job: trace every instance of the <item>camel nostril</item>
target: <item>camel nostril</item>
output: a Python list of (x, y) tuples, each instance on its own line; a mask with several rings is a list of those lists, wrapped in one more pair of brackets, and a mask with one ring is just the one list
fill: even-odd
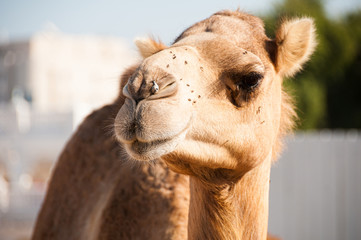
[[(156, 99), (168, 97), (172, 95), (177, 92), (178, 86), (178, 85), (176, 81), (173, 81), (168, 84), (164, 86), (159, 88), (159, 86), (153, 80), (153, 85), (150, 91), (151, 91), (152, 95), (149, 96), (148, 99)], [(156, 91), (154, 90), (159, 89)]]
[(153, 85), (151, 89), (151, 93), (154, 94), (155, 94), (159, 91), (159, 87), (157, 83), (154, 81), (152, 81)]

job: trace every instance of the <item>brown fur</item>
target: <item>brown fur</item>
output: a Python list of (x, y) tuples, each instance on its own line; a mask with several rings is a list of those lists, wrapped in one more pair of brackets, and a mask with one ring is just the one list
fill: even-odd
[[(134, 66), (123, 75), (121, 86), (123, 90), (114, 104), (107, 106), (88, 117), (69, 142), (58, 162), (32, 239), (186, 239), (218, 239), (265, 239), (267, 234), (269, 177), (272, 159), (280, 153), (282, 137), (292, 129), (295, 115), (291, 99), (282, 89), (282, 77), (295, 73), (311, 54), (315, 45), (313, 25), (311, 19), (290, 21), (281, 26), (276, 35), (276, 40), (271, 40), (265, 35), (262, 20), (242, 12), (222, 11), (190, 27), (179, 36), (174, 44), (169, 48), (152, 40), (138, 40), (139, 51), (146, 59), (138, 66)], [(251, 93), (239, 88), (234, 83), (238, 78), (254, 72), (263, 76), (259, 85)], [(106, 129), (111, 119), (115, 119), (114, 126), (116, 141), (108, 134)], [(147, 163), (131, 165), (133, 158)], [(160, 89), (153, 93), (154, 81)], [(164, 162), (176, 173), (169, 171)], [(189, 188), (186, 175), (190, 175)], [(231, 91), (241, 91), (236, 95)]]
[(122, 149), (114, 139), (111, 129), (112, 122), (123, 101), (120, 97), (116, 102), (92, 113), (82, 124), (67, 144), (57, 163), (51, 179), (45, 199), (36, 224), (32, 239), (68, 239), (160, 239), (185, 239), (187, 235), (186, 229), (189, 197), (188, 178), (172, 172), (161, 162), (157, 161), (152, 164), (137, 164), (127, 161)]

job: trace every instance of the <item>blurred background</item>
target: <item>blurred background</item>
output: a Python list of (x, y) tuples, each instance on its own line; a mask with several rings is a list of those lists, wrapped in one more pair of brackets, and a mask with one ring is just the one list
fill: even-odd
[(119, 76), (125, 68), (140, 59), (132, 42), (135, 37), (153, 34), (167, 44), (171, 43), (185, 28), (217, 11), (224, 9), (240, 9), (261, 17), (265, 20), (267, 34), (272, 37), (279, 18), (298, 16), (309, 16), (315, 19), (319, 44), (311, 60), (300, 74), (284, 83), (294, 97), (300, 117), (296, 134), (287, 138), (288, 146), (281, 158), (272, 169), (270, 200), (269, 232), (284, 239), (361, 239), (361, 13), (361, 0), (279, 0), (239, 1), (223, 0), (194, 1), (186, 0), (174, 2), (165, 0), (143, 1), (96, 0), (78, 1), (65, 0), (54, 2), (42, 0), (25, 1), (17, 0), (0, 0), (0, 239), (28, 239), (43, 198), (52, 167), (64, 145), (83, 118), (93, 110), (113, 100), (117, 93)]

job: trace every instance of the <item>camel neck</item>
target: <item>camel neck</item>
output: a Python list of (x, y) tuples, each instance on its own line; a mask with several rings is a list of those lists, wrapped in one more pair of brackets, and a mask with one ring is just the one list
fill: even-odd
[(268, 214), (268, 202), (269, 190), (270, 168), (270, 157), (259, 166), (246, 173), (235, 183), (216, 185), (211, 185), (203, 182), (196, 177), (190, 177), (190, 184), (191, 196), (189, 213), (188, 234), (188, 239), (192, 240), (199, 239), (266, 239), (267, 234)]

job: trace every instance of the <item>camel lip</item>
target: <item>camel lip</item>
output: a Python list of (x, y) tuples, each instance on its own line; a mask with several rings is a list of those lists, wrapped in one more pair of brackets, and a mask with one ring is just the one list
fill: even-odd
[(137, 140), (130, 144), (132, 150), (138, 154), (142, 155), (152, 150), (160, 147), (168, 142), (172, 141), (172, 139), (166, 139), (162, 140), (157, 140), (149, 142), (142, 142)]
[(131, 142), (127, 143), (123, 143), (126, 151), (133, 159), (143, 161), (148, 161), (156, 159), (171, 152), (175, 150), (179, 143), (181, 141), (184, 139), (191, 124), (193, 117), (193, 115), (184, 129), (174, 136), (170, 138), (156, 140), (147, 142), (141, 141), (137, 139)]
[(182, 137), (178, 136), (174, 138), (160, 140), (156, 140), (151, 142), (142, 142), (137, 140), (132, 142), (132, 143), (127, 144), (123, 144), (128, 155), (133, 159), (140, 161), (150, 161), (161, 157), (162, 156), (171, 152), (176, 148), (179, 142)]

